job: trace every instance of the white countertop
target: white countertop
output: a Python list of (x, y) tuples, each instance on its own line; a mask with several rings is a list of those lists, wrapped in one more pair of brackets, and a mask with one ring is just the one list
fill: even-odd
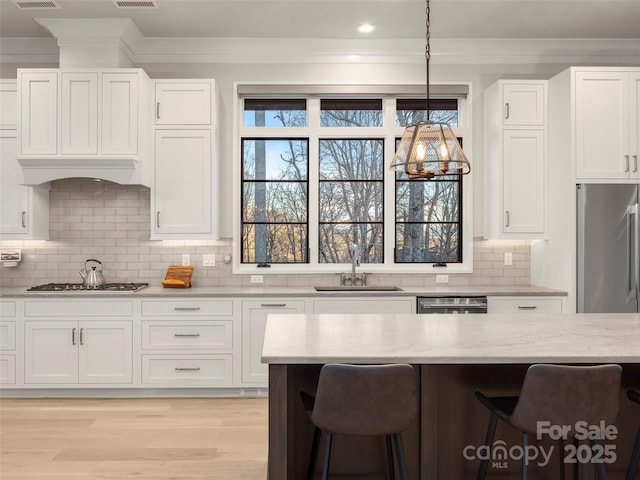
[(217, 287), (194, 287), (186, 289), (166, 288), (159, 286), (152, 286), (133, 292), (27, 292), (27, 287), (0, 287), (0, 297), (26, 297), (30, 298), (45, 297), (63, 298), (68, 297), (90, 297), (101, 296), (133, 298), (144, 297), (182, 297), (186, 296), (203, 297), (297, 297), (360, 296), (437, 296), (456, 295), (463, 296), (476, 295), (509, 296), (547, 295), (556, 296), (566, 296), (566, 292), (533, 285), (515, 286), (400, 286), (401, 291), (344, 291), (318, 292), (312, 287), (271, 287), (239, 286)]
[(453, 315), (272, 315), (268, 317), (262, 355), (262, 362), (276, 364), (374, 363), (461, 364), (595, 363), (640, 363), (640, 314), (561, 314), (523, 313), (518, 315), (508, 314)]

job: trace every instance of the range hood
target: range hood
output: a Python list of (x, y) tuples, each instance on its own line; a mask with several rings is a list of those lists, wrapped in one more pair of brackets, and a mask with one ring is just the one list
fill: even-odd
[(93, 178), (105, 180), (124, 185), (128, 184), (150, 186), (150, 182), (146, 181), (143, 177), (139, 160), (131, 158), (104, 158), (96, 159), (51, 157), (53, 158), (19, 158), (18, 160), (22, 167), (23, 173), (23, 184), (32, 186), (37, 185), (55, 180), (71, 178)]
[[(148, 133), (146, 121), (138, 116), (149, 110), (147, 106), (148, 86), (143, 85), (149, 78), (139, 69), (132, 69), (131, 48), (142, 36), (130, 18), (36, 18), (35, 21), (52, 34), (56, 39), (60, 50), (59, 71), (95, 72), (104, 71), (115, 72), (113, 84), (117, 85), (113, 91), (122, 91), (122, 98), (128, 98), (129, 93), (121, 87), (128, 80), (120, 79), (120, 68), (124, 74), (137, 75), (128, 72), (135, 70), (142, 73), (137, 77), (135, 94), (138, 119), (135, 125), (118, 122), (112, 124), (121, 126), (121, 137), (126, 138), (126, 125), (136, 129), (138, 146), (124, 150), (137, 153), (123, 154), (100, 153), (96, 150), (91, 154), (85, 155), (77, 151), (64, 154), (65, 149), (60, 147), (62, 129), (56, 122), (48, 123), (36, 134), (36, 138), (57, 138), (58, 147), (20, 149), (18, 161), (22, 167), (24, 185), (38, 185), (54, 180), (70, 178), (92, 178), (106, 180), (125, 185), (129, 184), (150, 186), (149, 165), (144, 165), (149, 159), (150, 140), (143, 140)], [(46, 105), (47, 98), (43, 80), (39, 78), (33, 79), (31, 84), (24, 80), (19, 71), (19, 89), (36, 92), (31, 106), (23, 107), (37, 117), (40, 104), (45, 104), (44, 113), (51, 111), (51, 105)], [(82, 79), (75, 79), (81, 97), (97, 87)], [(62, 77), (58, 77), (55, 89), (64, 88), (70, 89), (71, 81), (63, 88)], [(90, 129), (80, 129), (88, 138)], [(68, 99), (74, 95), (73, 91), (69, 89)], [(97, 130), (100, 122), (92, 125)], [(101, 82), (100, 77), (96, 76), (97, 83)], [(60, 121), (60, 110), (56, 117)], [(58, 103), (58, 109), (65, 109)], [(45, 125), (41, 120), (37, 125)], [(21, 135), (29, 135), (23, 131)]]

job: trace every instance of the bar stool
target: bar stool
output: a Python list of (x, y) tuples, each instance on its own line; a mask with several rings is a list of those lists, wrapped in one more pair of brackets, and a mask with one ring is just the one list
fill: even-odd
[[(570, 366), (538, 364), (529, 367), (525, 375), (519, 397), (487, 397), (480, 392), (475, 392), (476, 398), (491, 411), (491, 415), (484, 444), (487, 448), (492, 444), (498, 418), (522, 433), (523, 449), (527, 448), (528, 434), (537, 434), (538, 421), (548, 421), (551, 426), (569, 425), (573, 429), (577, 422), (584, 421), (589, 425), (597, 425), (603, 420), (607, 425), (614, 422), (618, 412), (622, 368), (618, 365), (580, 366)], [(481, 461), (477, 479), (481, 480), (485, 479), (489, 459)], [(607, 478), (603, 463), (598, 463), (597, 467), (598, 477), (602, 480)], [(522, 479), (527, 480), (527, 460), (524, 454), (522, 464)], [(561, 479), (564, 479), (564, 464), (562, 454), (560, 458)], [(564, 450), (564, 442), (560, 438), (560, 452)], [(590, 440), (592, 446), (596, 441)]]
[(300, 392), (306, 410), (315, 427), (307, 476), (309, 480), (313, 479), (318, 453), (318, 446), (321, 431), (325, 433), (325, 447), (322, 472), (322, 480), (328, 480), (333, 434), (363, 436), (385, 436), (387, 447), (387, 455), (390, 479), (396, 475), (392, 456), (394, 447), (401, 480), (408, 480), (406, 462), (400, 433), (410, 427), (416, 421), (418, 406), (417, 389), (414, 370), (409, 364), (364, 365), (326, 364), (321, 369), (315, 398), (305, 392)]
[[(633, 480), (637, 471), (638, 465), (640, 458), (640, 427), (639, 425), (637, 432), (633, 450), (630, 462), (626, 473), (625, 480)], [(632, 390), (627, 390), (627, 396), (631, 401), (635, 403), (640, 404), (640, 392)]]

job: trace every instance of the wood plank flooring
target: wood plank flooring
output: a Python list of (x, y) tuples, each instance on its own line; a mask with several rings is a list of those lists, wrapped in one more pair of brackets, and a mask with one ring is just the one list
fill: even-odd
[(235, 480), (265, 480), (267, 457), (267, 399), (164, 399), (0, 399), (0, 479), (5, 480)]

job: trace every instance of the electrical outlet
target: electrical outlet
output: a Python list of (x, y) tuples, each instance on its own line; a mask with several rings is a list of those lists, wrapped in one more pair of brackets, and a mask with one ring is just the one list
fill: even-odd
[(507, 266), (511, 266), (513, 263), (512, 253), (508, 252), (505, 252), (504, 255), (504, 265)]
[(182, 265), (185, 266), (189, 266), (191, 262), (190, 261), (190, 254), (182, 254)]
[(216, 265), (216, 258), (215, 254), (203, 254), (203, 266), (206, 267), (215, 267)]
[(251, 275), (250, 282), (250, 283), (255, 284), (263, 284), (263, 276), (261, 275)]
[(436, 275), (436, 283), (448, 283), (449, 281), (448, 275)]

